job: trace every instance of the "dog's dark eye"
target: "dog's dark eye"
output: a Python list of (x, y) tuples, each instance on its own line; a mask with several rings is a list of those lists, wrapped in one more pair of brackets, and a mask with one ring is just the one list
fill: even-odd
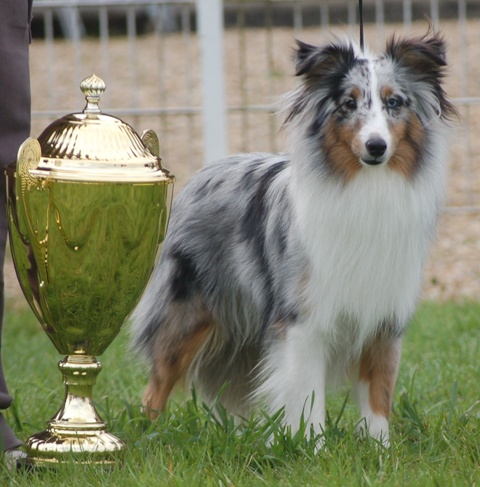
[(353, 98), (347, 98), (344, 103), (345, 107), (350, 111), (352, 111), (356, 109), (357, 107), (357, 103), (355, 99)]
[(402, 101), (400, 98), (392, 97), (387, 100), (387, 107), (390, 109), (396, 109), (402, 106)]

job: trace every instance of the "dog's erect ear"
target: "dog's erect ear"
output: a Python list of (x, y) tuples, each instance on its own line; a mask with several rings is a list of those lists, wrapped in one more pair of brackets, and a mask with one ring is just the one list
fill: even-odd
[(398, 40), (392, 37), (387, 44), (386, 56), (390, 58), (399, 64), (405, 66), (415, 74), (442, 78), (444, 69), (446, 65), (446, 53), (445, 44), (441, 36), (435, 34), (429, 38), (427, 33), (427, 36), (420, 38), (404, 39)]
[(300, 76), (304, 79), (301, 86), (291, 94), (284, 124), (285, 126), (303, 112), (310, 99), (314, 95), (317, 112), (320, 104), (324, 104), (329, 99), (338, 97), (341, 92), (342, 81), (357, 59), (352, 44), (331, 44), (321, 47), (305, 43), (297, 40), (297, 47), (295, 59), (296, 76)]
[(355, 54), (352, 45), (336, 44), (329, 44), (324, 47), (316, 46), (297, 40), (297, 46), (295, 62), (296, 76), (304, 76), (307, 78), (321, 78), (336, 73), (345, 73), (352, 65), (355, 60)]
[(309, 70), (313, 62), (314, 54), (318, 51), (318, 47), (304, 42), (296, 39), (297, 48), (296, 52), (295, 65), (296, 70), (295, 72), (296, 76), (302, 75)]
[[(422, 113), (428, 117), (432, 117), (431, 107), (443, 118), (450, 119), (456, 117), (456, 111), (452, 104), (447, 100), (442, 84), (447, 64), (445, 43), (440, 35), (429, 31), (424, 37), (397, 40), (394, 36), (387, 43), (385, 55), (401, 68), (403, 68), (406, 77), (411, 89), (416, 93)], [(427, 102), (432, 95), (435, 99), (437, 107), (427, 106)]]

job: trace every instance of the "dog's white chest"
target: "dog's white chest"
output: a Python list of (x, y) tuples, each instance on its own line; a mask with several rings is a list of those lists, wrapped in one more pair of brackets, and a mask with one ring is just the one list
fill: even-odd
[(402, 177), (383, 167), (363, 170), (354, 181), (342, 187), (326, 184), (315, 187), (314, 181), (308, 181), (298, 195), (297, 215), (302, 239), (310, 266), (310, 278), (307, 297), (315, 324), (325, 331), (330, 331), (334, 321), (341, 315), (351, 317), (358, 325), (360, 335), (369, 335), (381, 321), (391, 319), (405, 324), (413, 311), (420, 286), (423, 265), (435, 224), (438, 204), (438, 199), (433, 188), (429, 191), (420, 191)]

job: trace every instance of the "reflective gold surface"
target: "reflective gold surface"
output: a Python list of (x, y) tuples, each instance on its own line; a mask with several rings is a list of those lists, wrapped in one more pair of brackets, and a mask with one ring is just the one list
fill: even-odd
[(54, 122), (36, 139), (27, 139), (20, 149), (16, 167), (6, 169), (11, 248), (17, 274), (23, 292), (46, 333), (60, 353), (67, 356), (59, 365), (66, 387), (65, 403), (47, 426), (47, 430), (31, 437), (26, 443), (29, 462), (38, 465), (49, 465), (72, 457), (80, 461), (106, 463), (114, 461), (113, 453), (124, 448), (121, 441), (105, 431), (106, 427), (93, 406), (92, 389), (101, 366), (94, 356), (102, 354), (112, 341), (139, 299), (152, 273), (166, 231), (173, 192), (173, 177), (163, 170), (158, 155), (158, 139), (153, 131), (147, 131), (141, 139), (133, 129), (116, 118), (101, 114), (97, 104), (103, 85), (95, 77), (82, 88), (88, 100), (84, 113), (70, 115)]
[(105, 464), (113, 464), (121, 460), (120, 454), (125, 445), (119, 438), (106, 431), (106, 425), (100, 417), (94, 407), (92, 397), (92, 390), (97, 375), (101, 369), (101, 364), (92, 356), (77, 355), (69, 357), (59, 363), (59, 368), (63, 375), (66, 391), (64, 404), (58, 412), (47, 424), (47, 429), (30, 437), (26, 443), (26, 448), (29, 455), (28, 460), (30, 464), (38, 466), (53, 466), (58, 463), (70, 459), (82, 462)]
[(170, 208), (172, 186), (165, 181), (151, 183), (81, 182), (32, 178), (23, 167), (27, 162), (24, 152), (37, 141), (31, 140), (21, 154), (17, 177), (9, 172), (9, 187), (17, 191), (10, 191), (9, 204), (12, 250), (18, 276), (23, 291), (44, 329), (60, 353), (98, 355), (103, 353), (138, 300), (153, 269), (159, 245), (165, 232)]

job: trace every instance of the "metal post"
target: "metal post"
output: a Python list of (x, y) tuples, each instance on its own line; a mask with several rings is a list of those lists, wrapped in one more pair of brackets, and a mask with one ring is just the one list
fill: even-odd
[(206, 163), (224, 157), (227, 153), (227, 138), (226, 115), (224, 82), (223, 43), (223, 0), (196, 0), (198, 33), (200, 38), (202, 74), (202, 86), (204, 129), (204, 159)]

